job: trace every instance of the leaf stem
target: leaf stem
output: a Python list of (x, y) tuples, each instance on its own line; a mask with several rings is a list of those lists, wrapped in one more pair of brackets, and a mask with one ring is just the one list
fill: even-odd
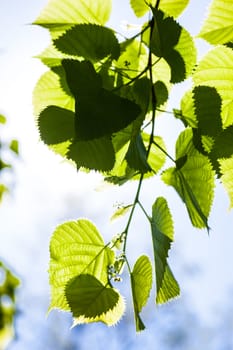
[(176, 162), (173, 157), (168, 154), (157, 142), (153, 140), (153, 144), (157, 147), (171, 160), (175, 163), (176, 163)]

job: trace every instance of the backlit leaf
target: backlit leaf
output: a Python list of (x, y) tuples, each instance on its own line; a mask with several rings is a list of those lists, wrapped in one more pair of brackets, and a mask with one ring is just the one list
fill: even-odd
[(233, 50), (227, 47), (219, 46), (208, 52), (200, 62), (194, 73), (193, 78), (195, 85), (201, 85), (210, 86), (215, 88), (219, 94), (222, 100), (222, 117), (223, 127), (233, 124), (233, 96), (232, 92), (233, 88)]
[(12, 151), (16, 154), (18, 155), (19, 153), (19, 144), (18, 140), (13, 139), (10, 143), (9, 147), (11, 150)]
[(132, 169), (137, 170), (141, 173), (145, 173), (151, 170), (151, 169), (147, 161), (147, 151), (142, 138), (141, 134), (138, 134), (138, 136), (130, 142), (130, 144), (125, 158), (126, 158), (128, 164)]
[(70, 308), (65, 297), (65, 288), (68, 282), (73, 278), (81, 274), (90, 274), (96, 278), (105, 285), (108, 281), (108, 266), (114, 262), (114, 254), (112, 250), (105, 245), (101, 236), (94, 225), (90, 221), (83, 219), (80, 220), (67, 222), (57, 227), (52, 236), (50, 243), (50, 262), (49, 273), (51, 289), (51, 302), (50, 309), (58, 307), (69, 312)]
[(42, 110), (51, 105), (64, 108), (73, 111), (74, 109), (74, 98), (62, 89), (59, 75), (52, 71), (49, 71), (44, 74), (40, 78), (35, 87), (33, 94), (33, 99), (34, 111), (35, 115), (39, 115)]
[(222, 173), (221, 180), (221, 181), (227, 192), (230, 200), (230, 208), (233, 208), (233, 157), (226, 159), (221, 159), (219, 160), (221, 175)]
[(199, 34), (199, 36), (207, 41), (212, 44), (223, 44), (229, 42), (233, 40), (233, 20), (232, 22), (233, 14), (233, 4), (232, 0), (213, 0), (211, 3), (210, 11), (208, 16), (203, 25)]
[(76, 137), (81, 140), (90, 140), (109, 135), (124, 128), (137, 118), (140, 113), (140, 107), (133, 102), (125, 98), (120, 97), (112, 92), (102, 88), (102, 84), (101, 77), (96, 73), (92, 64), (88, 61), (63, 60), (63, 66), (65, 69), (67, 78), (67, 82), (76, 101), (76, 109), (75, 107), (76, 120), (75, 124), (76, 128)]
[(6, 120), (5, 115), (4, 117), (1, 113), (0, 116), (0, 122), (1, 124), (5, 124), (6, 122)]
[(124, 302), (118, 291), (107, 284), (105, 285), (94, 276), (87, 274), (82, 274), (76, 277), (75, 277), (68, 282), (65, 289), (66, 298), (74, 318), (74, 325), (85, 323), (97, 322), (99, 321), (103, 322), (109, 326), (116, 324), (122, 316), (124, 312)]
[(160, 9), (171, 16), (172, 16), (175, 18), (179, 16), (183, 11), (185, 9), (189, 2), (189, 0), (160, 0), (159, 7)]
[(151, 45), (151, 49), (154, 54), (158, 57), (162, 57), (166, 60), (169, 65), (171, 69), (171, 82), (176, 83), (184, 80), (191, 72), (196, 62), (196, 51), (193, 40), (189, 33), (183, 28), (171, 17), (165, 17), (164, 13), (160, 11), (153, 9), (154, 19), (154, 27), (152, 35)]
[(173, 298), (179, 296), (179, 287), (169, 267), (167, 262), (168, 254), (173, 238), (174, 233), (173, 222), (171, 214), (166, 201), (163, 197), (159, 197), (153, 205), (152, 210), (152, 218), (151, 223), (152, 237), (154, 252), (155, 267), (156, 277), (156, 291), (157, 289), (156, 302), (159, 303), (164, 303)]
[(50, 29), (52, 31), (58, 28), (64, 28), (64, 30), (73, 25), (83, 23), (94, 23), (104, 25), (108, 20), (111, 12), (111, 8), (112, 0), (95, 0), (94, 2), (91, 0), (50, 0), (39, 16), (34, 23)]
[(127, 214), (132, 207), (133, 206), (131, 203), (130, 205), (122, 206), (117, 209), (111, 217), (110, 221), (111, 220), (112, 221), (117, 219)]
[(74, 121), (75, 117), (74, 112), (60, 107), (54, 106), (49, 106), (41, 112), (38, 121), (38, 125), (41, 139), (48, 145), (61, 143), (62, 142), (73, 139), (75, 135)]
[(154, 3), (153, 2), (152, 0), (130, 0), (130, 4), (132, 9), (137, 17), (141, 17), (148, 12), (150, 8), (149, 5), (150, 4)]
[(81, 141), (75, 141), (70, 145), (68, 150), (67, 157), (75, 162), (78, 169), (81, 167), (92, 170), (104, 171), (108, 171), (112, 169), (114, 165), (115, 159), (115, 155), (114, 150), (111, 139), (108, 137), (103, 137), (97, 139)]
[(131, 274), (131, 283), (133, 299), (135, 316), (136, 330), (139, 331), (143, 330), (145, 327), (139, 315), (142, 309), (146, 304), (149, 297), (150, 292), (152, 285), (152, 268), (150, 260), (147, 256), (143, 255), (136, 261), (133, 270)]
[(80, 24), (74, 26), (53, 42), (57, 49), (66, 54), (72, 55), (81, 56), (88, 60), (97, 61), (102, 59), (107, 56), (111, 56), (112, 59), (117, 59), (120, 54), (120, 47), (118, 42), (112, 30), (108, 28), (99, 25), (93, 24)]
[(203, 135), (215, 136), (222, 131), (221, 110), (221, 99), (215, 88), (204, 86), (199, 86), (194, 88), (193, 93), (195, 112), (198, 122), (198, 130), (202, 136)]

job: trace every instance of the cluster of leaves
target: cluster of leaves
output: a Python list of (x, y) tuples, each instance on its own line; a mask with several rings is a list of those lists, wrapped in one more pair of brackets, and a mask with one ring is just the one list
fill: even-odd
[(13, 324), (16, 311), (15, 302), (15, 296), (16, 288), (19, 286), (20, 282), (19, 280), (5, 264), (0, 260), (0, 345), (1, 349), (5, 349), (14, 334), (14, 329)]
[[(134, 202), (119, 209), (114, 216), (129, 215), (125, 229), (106, 245), (93, 223), (84, 219), (65, 223), (57, 227), (51, 239), (50, 248), (50, 261), (51, 307), (73, 312), (74, 324), (102, 321), (108, 325), (116, 324), (124, 312), (124, 299), (111, 283), (118, 280), (125, 266), (130, 276), (137, 332), (145, 328), (140, 313), (148, 299), (152, 285), (152, 264), (147, 256), (140, 256), (132, 269), (125, 254), (129, 229), (136, 205), (140, 207), (150, 223), (153, 244), (156, 288), (156, 303), (161, 304), (179, 295), (179, 286), (168, 264), (168, 254), (174, 235), (172, 216), (165, 198), (160, 197), (155, 200), (150, 216), (145, 210), (140, 200), (141, 185), (144, 179), (158, 175), (165, 183), (174, 188), (184, 203), (193, 227), (209, 229), (208, 219), (214, 195), (215, 177), (220, 178), (230, 197), (231, 207), (233, 203), (233, 112), (232, 86), (233, 82), (232, 19), (233, 9), (232, 1), (213, 0), (209, 15), (198, 36), (216, 45), (198, 64), (196, 60), (196, 50), (193, 37), (175, 20), (188, 4), (188, 0), (164, 0), (158, 1), (130, 0), (131, 7), (138, 18), (148, 14), (149, 19), (143, 24), (139, 33), (122, 41), (113, 29), (105, 26), (111, 14), (111, 0), (84, 1), (80, 0), (51, 0), (34, 23), (49, 29), (52, 43), (39, 57), (49, 69), (37, 83), (34, 93), (35, 112), (41, 138), (49, 147), (62, 156), (73, 161), (77, 168), (99, 171), (104, 175), (106, 181), (118, 185), (134, 180), (139, 181)], [(180, 110), (174, 110), (173, 117), (178, 118), (183, 122), (184, 128), (178, 137), (175, 147), (175, 159), (167, 153), (163, 139), (154, 133), (157, 114), (164, 111), (171, 86), (191, 76), (194, 87), (183, 96)], [(174, 163), (173, 167), (163, 169), (168, 158)]]
[[(4, 170), (13, 168), (12, 167), (12, 165), (7, 161), (5, 161), (5, 157), (7, 157), (7, 153), (10, 153), (7, 151), (13, 152), (13, 153), (18, 155), (18, 141), (14, 139), (9, 142), (5, 142), (5, 140), (1, 139), (0, 140), (0, 178), (4, 171)], [(0, 203), (5, 192), (9, 191), (8, 190), (7, 186), (1, 180), (0, 183)], [(0, 115), (0, 126), (6, 123), (6, 118), (2, 115)]]

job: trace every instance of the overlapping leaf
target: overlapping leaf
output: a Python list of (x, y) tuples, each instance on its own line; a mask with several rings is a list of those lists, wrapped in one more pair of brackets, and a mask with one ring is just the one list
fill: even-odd
[(38, 121), (38, 125), (41, 139), (48, 145), (58, 144), (74, 138), (75, 134), (75, 126), (74, 128), (75, 117), (74, 112), (60, 107), (54, 106), (49, 106), (41, 112)]
[(123, 83), (127, 83), (131, 79), (136, 77), (140, 72), (144, 70), (148, 62), (147, 52), (143, 44), (136, 40), (129, 39), (122, 43), (121, 44), (121, 54), (115, 65), (119, 74), (122, 79)]
[(120, 97), (112, 92), (102, 88), (102, 84), (101, 77), (96, 73), (92, 64), (88, 61), (81, 62), (72, 60), (63, 60), (63, 66), (66, 72), (67, 82), (72, 93), (76, 101), (76, 106), (75, 110), (76, 118), (75, 127), (76, 137), (81, 140), (89, 140), (109, 135), (122, 129), (128, 125), (137, 118), (140, 112), (140, 107), (133, 102), (125, 98)]
[(61, 83), (61, 79), (58, 74), (52, 71), (47, 71), (49, 72), (44, 73), (38, 81), (33, 93), (33, 99), (34, 111), (35, 115), (39, 115), (42, 110), (51, 105), (61, 107), (69, 110), (74, 111), (74, 98), (70, 95), (62, 88)]
[(107, 56), (111, 56), (112, 59), (117, 59), (120, 54), (120, 46), (112, 30), (109, 29), (109, 28), (94, 24), (80, 24), (74, 26), (53, 42), (58, 50), (66, 54), (77, 56), (81, 56), (88, 60), (97, 61), (102, 59)]
[(167, 259), (168, 257), (168, 252), (170, 248), (174, 233), (172, 217), (166, 201), (163, 197), (159, 197), (155, 202), (152, 208), (152, 219), (151, 224), (152, 236), (154, 252), (155, 266), (156, 276), (156, 287), (157, 291), (156, 300), (157, 303), (164, 303), (175, 297), (179, 296), (179, 288), (178, 284), (173, 275), (168, 265)]
[(210, 11), (208, 16), (203, 25), (199, 34), (199, 36), (207, 41), (212, 44), (223, 44), (229, 42), (233, 40), (233, 20), (232, 22), (233, 14), (233, 4), (232, 0), (213, 0), (211, 4)]
[(141, 319), (139, 314), (144, 306), (145, 306), (149, 297), (150, 292), (152, 285), (152, 268), (150, 260), (147, 256), (141, 255), (143, 256), (139, 257), (134, 266), (133, 270), (131, 274), (131, 282), (133, 299), (135, 316), (136, 330), (140, 331), (146, 328), (145, 327)]
[(73, 25), (83, 23), (94, 23), (102, 25), (106, 23), (109, 18), (111, 11), (111, 0), (97, 0), (93, 2), (92, 0), (50, 0), (46, 7), (44, 8), (39, 16), (34, 23), (50, 29), (53, 34), (58, 31), (59, 34), (65, 31)]
[(169, 65), (171, 69), (171, 82), (176, 83), (181, 81), (185, 79), (191, 72), (196, 61), (196, 50), (192, 38), (188, 32), (183, 28), (171, 17), (166, 17), (163, 12), (153, 9), (154, 21), (154, 25), (151, 42), (151, 51), (158, 57), (162, 57), (166, 60)]
[(221, 159), (219, 160), (221, 175), (222, 173), (221, 179), (222, 183), (226, 190), (229, 196), (230, 202), (230, 208), (233, 208), (233, 157), (226, 159)]
[[(185, 204), (191, 221), (194, 226), (200, 228), (208, 228), (208, 219), (214, 195), (214, 173), (210, 162), (207, 157), (206, 157), (195, 150), (192, 140), (192, 130), (187, 129), (179, 135), (176, 145), (176, 151), (177, 167), (168, 169), (162, 174), (162, 178), (165, 183), (174, 187)], [(177, 161), (182, 160), (181, 164)]]
[(195, 112), (197, 119), (198, 123), (197, 127), (200, 134), (203, 135), (215, 136), (219, 134), (222, 130), (221, 111), (221, 99), (215, 88), (211, 87), (203, 86), (199, 86), (194, 88), (193, 93), (194, 104), (195, 108)]
[(233, 87), (233, 52), (230, 48), (219, 46), (212, 50), (202, 59), (194, 73), (193, 78), (195, 85), (201, 85), (210, 86), (215, 88), (219, 94), (222, 100), (222, 117), (223, 127), (233, 124), (233, 97), (232, 93)]
[(83, 140), (74, 141), (69, 146), (67, 154), (67, 158), (73, 160), (76, 164), (77, 168), (83, 167), (87, 169), (101, 171), (106, 172), (104, 171), (109, 171), (113, 168), (115, 160), (115, 155), (113, 145), (110, 137), (102, 137), (97, 139), (89, 140), (81, 141)]
[(144, 0), (130, 0), (130, 4), (132, 9), (137, 17), (141, 17), (146, 14), (149, 10), (150, 9), (149, 5), (153, 3), (152, 2), (151, 0), (148, 1)]
[(67, 222), (57, 227), (57, 228), (54, 232), (50, 242), (50, 266), (49, 271), (51, 290), (51, 302), (50, 309), (58, 307), (69, 312), (70, 308), (65, 297), (65, 288), (68, 282), (73, 278), (82, 274), (89, 274), (93, 276), (105, 285), (108, 281), (108, 266), (114, 262), (114, 253), (110, 248), (106, 247), (102, 238), (94, 225), (90, 221), (82, 219), (82, 220)]
[(159, 7), (160, 9), (169, 15), (175, 18), (179, 16), (183, 11), (185, 9), (189, 2), (189, 0), (160, 0)]
[(101, 321), (109, 326), (116, 324), (122, 316), (125, 308), (123, 298), (116, 289), (112, 288), (107, 284), (105, 285), (92, 275), (86, 274), (82, 274), (68, 281), (65, 290), (66, 298), (74, 318), (74, 325)]

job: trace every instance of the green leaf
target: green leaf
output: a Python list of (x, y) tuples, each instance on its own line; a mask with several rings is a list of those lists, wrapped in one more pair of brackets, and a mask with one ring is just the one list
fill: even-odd
[(179, 135), (176, 144), (176, 160), (178, 161), (183, 157), (187, 157), (182, 167), (170, 168), (165, 171), (162, 175), (163, 181), (168, 185), (173, 186), (185, 204), (191, 221), (194, 227), (205, 228), (209, 229), (208, 224), (208, 218), (213, 200), (214, 194), (214, 173), (210, 162), (207, 157), (198, 152), (195, 148), (193, 142), (192, 129), (187, 129)]
[(109, 326), (116, 324), (120, 319), (124, 312), (124, 302), (121, 296), (117, 290), (108, 286), (108, 284), (105, 285), (92, 275), (86, 274), (82, 274), (76, 277), (75, 277), (68, 282), (65, 289), (66, 298), (74, 318), (74, 325), (85, 323), (97, 322), (99, 321), (103, 322)]
[(0, 201), (1, 203), (4, 194), (8, 192), (8, 189), (5, 185), (0, 183)]
[(143, 140), (141, 134), (138, 134), (136, 138), (131, 141), (125, 158), (126, 158), (128, 164), (132, 169), (137, 170), (141, 173), (145, 173), (151, 170), (151, 169), (147, 161), (147, 151), (143, 142)]
[(134, 307), (135, 320), (136, 326), (136, 331), (140, 331), (146, 328), (145, 327), (139, 315), (142, 309), (146, 304), (149, 297), (152, 286), (152, 268), (150, 260), (147, 256), (143, 255), (139, 257), (134, 266), (133, 270), (131, 274), (131, 282), (133, 299)]
[(131, 203), (130, 205), (122, 206), (121, 206), (115, 211), (113, 215), (112, 215), (110, 220), (112, 221), (117, 219), (127, 214), (132, 207), (133, 206)]
[(0, 115), (0, 122), (1, 124), (5, 124), (6, 122), (6, 117), (1, 114)]
[(43, 74), (37, 83), (34, 90), (33, 95), (34, 114), (39, 115), (42, 110), (51, 105), (52, 105), (74, 111), (74, 98), (65, 91), (62, 87), (61, 83), (61, 79), (58, 74), (52, 71), (49, 71)]
[(179, 16), (187, 6), (189, 2), (189, 0), (175, 0), (177, 1), (171, 0), (160, 0), (159, 7), (159, 8), (167, 14), (175, 18)]
[(167, 260), (168, 256), (168, 252), (170, 248), (174, 233), (173, 222), (171, 214), (166, 201), (163, 197), (159, 197), (155, 202), (152, 208), (152, 217), (151, 224), (152, 236), (154, 252), (155, 268), (156, 276), (156, 291), (157, 289), (156, 302), (159, 303), (164, 303), (178, 296), (180, 292), (178, 284), (173, 275), (168, 265)]
[(53, 31), (59, 29), (66, 29), (76, 24), (85, 23), (94, 23), (98, 24), (103, 25), (108, 21), (111, 11), (112, 0), (95, 0), (94, 2), (91, 0), (76, 0), (75, 2), (72, 0), (50, 0), (39, 16), (34, 23), (35, 24), (40, 25)]
[(233, 137), (233, 126), (229, 126), (229, 127), (222, 131), (215, 139), (209, 155), (210, 158), (212, 162), (213, 166), (217, 172), (218, 174), (219, 172), (219, 165), (218, 160), (222, 158), (230, 158), (233, 154), (233, 141), (232, 143)]
[(90, 221), (83, 219), (80, 220), (67, 222), (57, 227), (52, 236), (50, 243), (50, 261), (49, 274), (51, 289), (51, 302), (50, 309), (55, 308), (59, 308), (68, 312), (70, 309), (65, 296), (65, 288), (68, 282), (73, 278), (82, 274), (90, 274), (96, 278), (105, 285), (108, 281), (108, 266), (114, 263), (114, 254), (112, 250), (106, 246), (100, 234), (95, 227)]
[(19, 155), (19, 145), (18, 140), (14, 139), (12, 140), (11, 141), (9, 147), (11, 151), (12, 151), (16, 154)]
[(197, 120), (195, 112), (193, 94), (193, 90), (188, 90), (184, 95), (181, 100), (181, 114), (180, 119), (186, 124), (194, 128), (197, 128)]
[(38, 125), (41, 139), (48, 145), (57, 144), (69, 140), (73, 139), (75, 135), (74, 122), (75, 117), (74, 112), (60, 107), (54, 106), (49, 106), (41, 112), (38, 121)]
[(66, 54), (72, 55), (81, 56), (88, 60), (94, 61), (98, 61), (102, 59), (107, 56), (111, 56), (112, 59), (117, 59), (120, 54), (120, 46), (116, 37), (111, 29), (99, 25), (93, 24), (80, 24), (74, 26), (53, 42), (57, 49)]
[(203, 86), (199, 86), (194, 88), (193, 93), (194, 103), (196, 116), (198, 121), (198, 131), (203, 135), (215, 136), (219, 134), (222, 130), (221, 111), (221, 98), (217, 92), (215, 88), (211, 87)]
[(144, 115), (147, 113), (149, 105), (150, 99), (151, 88), (151, 84), (149, 79), (145, 77), (141, 78), (138, 78), (133, 85), (132, 91), (135, 99), (135, 102), (140, 106), (142, 111)]
[(196, 62), (196, 51), (193, 40), (189, 33), (183, 28), (171, 17), (165, 17), (164, 12), (153, 9), (154, 21), (154, 26), (152, 35), (151, 46), (151, 51), (158, 57), (162, 57), (166, 60), (169, 65), (171, 69), (171, 82), (176, 83), (184, 80), (191, 72)]
[(130, 0), (130, 4), (132, 9), (137, 17), (141, 17), (146, 14), (149, 10), (150, 9), (149, 5), (153, 2), (149, 0)]
[(102, 84), (101, 77), (96, 73), (92, 64), (88, 61), (84, 61), (64, 60), (63, 65), (66, 71), (67, 81), (71, 91), (75, 98), (76, 104), (75, 112), (76, 116), (76, 120), (75, 124), (76, 128), (76, 137), (81, 140), (89, 140), (112, 134), (124, 128), (137, 118), (140, 113), (140, 107), (133, 102), (125, 98), (120, 97), (112, 92), (102, 88)]
[(157, 108), (162, 106), (168, 99), (168, 90), (165, 84), (161, 81), (157, 81), (154, 85), (154, 89), (156, 98), (156, 106)]
[(78, 168), (83, 167), (87, 169), (101, 171), (109, 171), (113, 168), (115, 161), (115, 155), (114, 150), (111, 139), (108, 137), (104, 137), (96, 139), (81, 141), (75, 141), (70, 145), (68, 150), (67, 157), (75, 162)]
[(233, 20), (232, 22), (233, 14), (233, 2), (230, 0), (213, 0), (211, 4), (210, 11), (208, 16), (203, 25), (199, 34), (199, 38), (200, 37), (206, 40), (211, 44), (223, 44), (233, 40)]
[(233, 157), (226, 159), (219, 159), (220, 169), (222, 175), (221, 177), (221, 181), (227, 192), (229, 196), (230, 202), (230, 208), (233, 208)]
[(122, 83), (126, 83), (137, 76), (137, 75), (147, 67), (148, 59), (148, 54), (144, 45), (137, 40), (129, 39), (122, 43), (121, 44), (121, 51), (122, 53), (119, 58), (115, 64), (117, 70), (119, 74), (122, 79)]
[(219, 94), (222, 100), (222, 118), (223, 128), (233, 124), (233, 98), (232, 94), (233, 86), (233, 52), (230, 48), (222, 46), (218, 46), (209, 52), (207, 54), (200, 62), (194, 73), (193, 78), (195, 85), (201, 85), (210, 86), (215, 88)]
[[(166, 146), (162, 138), (158, 136), (154, 136), (150, 151), (148, 158), (148, 163), (153, 171), (153, 174), (158, 172), (163, 166), (165, 164), (166, 158), (166, 153), (165, 155), (166, 150)], [(148, 147), (150, 138), (150, 134), (143, 133), (142, 135), (145, 146)], [(150, 174), (146, 174), (146, 176), (148, 175)]]

